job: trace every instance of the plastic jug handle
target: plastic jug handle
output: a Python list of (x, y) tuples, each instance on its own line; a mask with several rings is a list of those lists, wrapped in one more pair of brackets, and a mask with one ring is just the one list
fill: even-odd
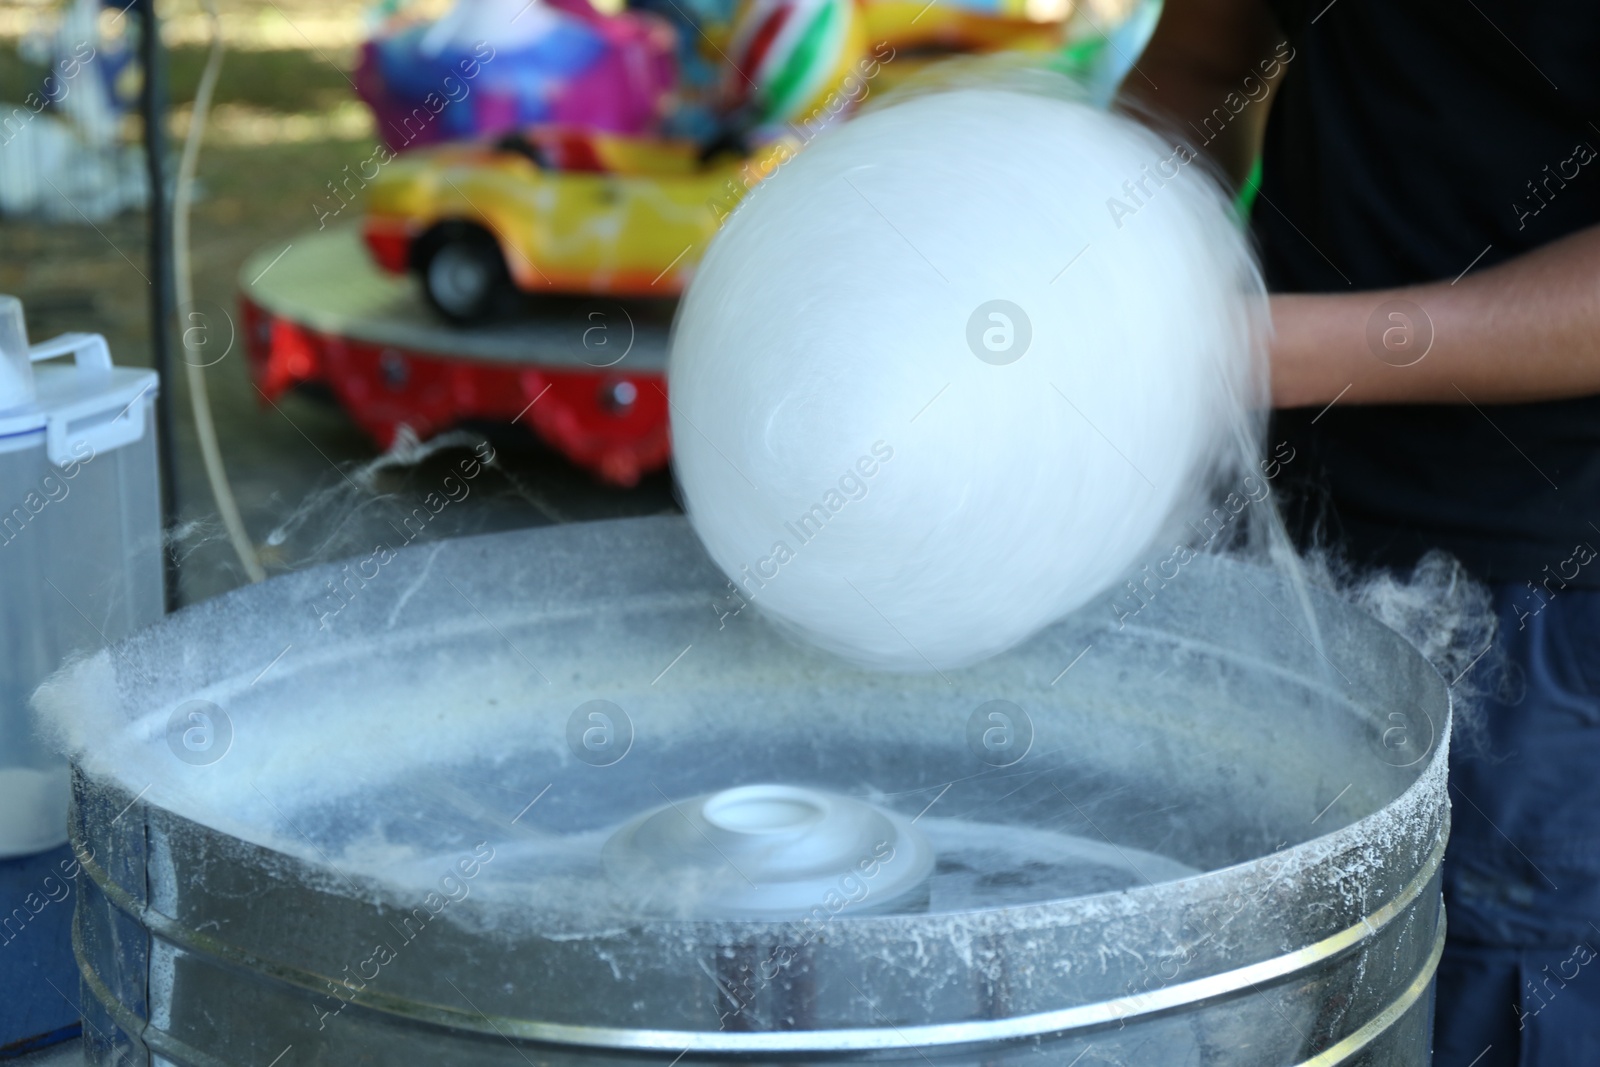
[[(77, 449), (87, 444), (91, 455), (111, 450), (141, 439), (145, 432), (144, 406), (138, 402), (156, 386), (153, 380), (131, 398), (116, 397), (108, 407), (107, 397), (97, 396), (69, 402), (53, 409), (47, 422), (47, 454), (52, 464), (64, 467), (75, 459), (84, 459)], [(36, 362), (68, 356), (73, 357), (78, 375), (110, 378), (113, 368), (108, 345), (103, 335), (86, 333), (67, 333), (29, 347), (30, 361)], [(122, 405), (120, 411), (113, 409), (118, 404)]]
[(51, 339), (29, 347), (30, 362), (37, 362), (72, 355), (79, 372), (108, 372), (113, 368), (108, 345), (103, 335), (84, 333), (65, 333)]

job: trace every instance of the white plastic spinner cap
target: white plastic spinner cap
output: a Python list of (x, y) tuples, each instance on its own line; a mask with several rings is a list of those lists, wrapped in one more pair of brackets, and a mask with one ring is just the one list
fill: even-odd
[(693, 917), (796, 919), (822, 908), (825, 914), (879, 912), (907, 906), (932, 872), (935, 853), (925, 838), (904, 816), (849, 797), (791, 785), (757, 783), (670, 803), (626, 824), (611, 837), (603, 850), (607, 869), (616, 883), (650, 896), (666, 889)]

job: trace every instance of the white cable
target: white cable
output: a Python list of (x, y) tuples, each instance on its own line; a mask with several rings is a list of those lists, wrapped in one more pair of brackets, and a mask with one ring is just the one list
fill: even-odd
[[(179, 309), (190, 307), (194, 303), (189, 245), (189, 209), (199, 150), (212, 97), (220, 71), (223, 49), (220, 22), (214, 0), (201, 0), (210, 25), (212, 43), (196, 95), (179, 167), (173, 205), (173, 233), (175, 286)], [(251, 582), (261, 581), (267, 576), (247, 532), (229, 482), (216, 434), (203, 367), (185, 358), (186, 374), (191, 396), (191, 404), (208, 483), (232, 545)]]

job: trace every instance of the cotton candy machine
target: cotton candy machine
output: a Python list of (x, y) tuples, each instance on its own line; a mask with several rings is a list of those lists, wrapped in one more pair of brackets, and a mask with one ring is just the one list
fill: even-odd
[(543, 1064), (1421, 1064), (1428, 1060), (1432, 976), (1444, 935), (1438, 869), (1447, 823), (1443, 752), (1450, 711), (1443, 681), (1402, 639), (1340, 602), (1310, 593), (1311, 614), (1279, 574), (1226, 560), (1199, 558), (1114, 611), (1102, 604), (1003, 656), (957, 672), (899, 676), (861, 672), (788, 641), (734, 594), (680, 519), (654, 518), (463, 539), (285, 577), (189, 609), (74, 669), (42, 698), (66, 723), (76, 762), (73, 838), (82, 859), (76, 928), (91, 1062), (198, 1065)]

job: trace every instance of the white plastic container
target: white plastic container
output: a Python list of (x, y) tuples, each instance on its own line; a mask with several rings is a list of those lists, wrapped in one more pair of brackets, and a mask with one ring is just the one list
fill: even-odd
[(163, 607), (160, 504), (153, 412), (158, 377), (151, 371), (114, 367), (102, 335), (69, 333), (32, 347), (27, 344), (22, 305), (14, 297), (0, 296), (0, 859), (52, 849), (66, 840), (67, 768), (35, 735), (28, 700), (37, 685), (75, 651), (99, 647), (161, 617)]

